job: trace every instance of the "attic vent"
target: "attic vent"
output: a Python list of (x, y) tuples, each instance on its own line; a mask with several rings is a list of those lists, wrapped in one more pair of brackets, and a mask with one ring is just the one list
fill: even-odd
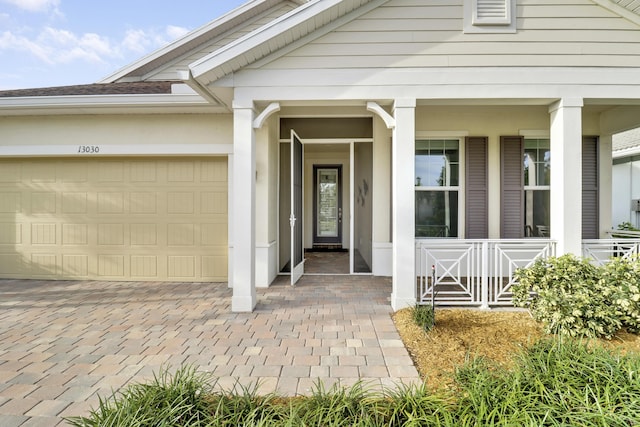
[(473, 0), (473, 25), (507, 25), (511, 24), (511, 4), (510, 0)]

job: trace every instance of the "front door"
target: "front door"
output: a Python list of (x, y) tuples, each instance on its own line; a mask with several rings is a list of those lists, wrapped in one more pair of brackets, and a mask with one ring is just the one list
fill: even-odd
[(313, 225), (313, 243), (315, 247), (323, 247), (337, 249), (341, 249), (342, 245), (342, 165), (315, 165), (313, 169), (314, 181), (314, 202)]

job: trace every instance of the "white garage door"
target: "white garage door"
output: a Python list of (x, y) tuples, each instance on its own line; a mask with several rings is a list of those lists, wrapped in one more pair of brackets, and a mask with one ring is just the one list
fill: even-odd
[(0, 278), (16, 278), (194, 281), (227, 281), (227, 157), (216, 158), (92, 159), (0, 159)]

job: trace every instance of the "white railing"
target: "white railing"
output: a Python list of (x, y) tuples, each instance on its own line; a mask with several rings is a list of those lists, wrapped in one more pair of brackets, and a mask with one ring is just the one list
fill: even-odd
[(592, 260), (595, 265), (602, 265), (608, 262), (611, 258), (616, 257), (628, 258), (633, 256), (637, 256), (640, 252), (640, 238), (632, 238), (615, 237), (608, 239), (603, 239), (583, 240), (582, 247), (583, 256)]
[(457, 306), (469, 305), (484, 308), (502, 305), (511, 305), (512, 296), (510, 290), (515, 281), (514, 274), (516, 269), (529, 266), (537, 259), (555, 255), (555, 242), (547, 239), (493, 240), (424, 239), (416, 241), (416, 247), (419, 252), (418, 285), (418, 303)]

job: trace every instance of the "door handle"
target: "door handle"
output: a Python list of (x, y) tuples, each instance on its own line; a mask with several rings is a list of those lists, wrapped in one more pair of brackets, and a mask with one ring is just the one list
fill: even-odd
[(342, 220), (342, 208), (339, 208), (338, 211), (338, 221), (341, 222)]

